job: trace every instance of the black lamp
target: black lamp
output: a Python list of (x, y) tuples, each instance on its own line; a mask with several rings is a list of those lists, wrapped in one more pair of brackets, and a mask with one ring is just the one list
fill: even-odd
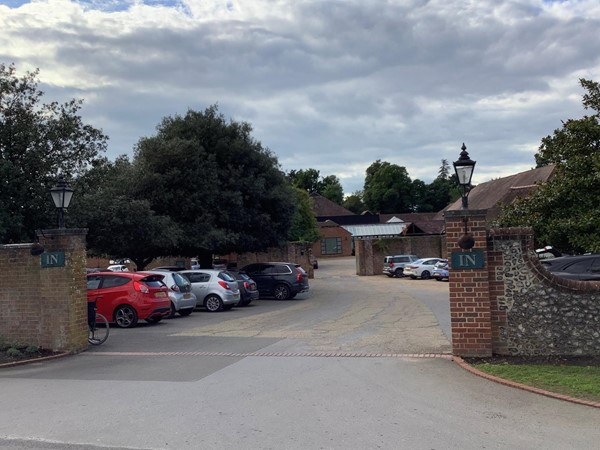
[(68, 208), (73, 195), (73, 190), (70, 186), (65, 180), (63, 175), (61, 174), (58, 178), (57, 184), (49, 190), (52, 196), (52, 198), (54, 203), (59, 212), (58, 225), (60, 229), (64, 229), (65, 227), (64, 211)]
[[(462, 210), (468, 210), (468, 197), (471, 187), (471, 181), (476, 161), (471, 160), (469, 156), (464, 143), (463, 142), (459, 159), (453, 163), (458, 184), (462, 189)], [(464, 235), (459, 239), (458, 244), (459, 247), (465, 250), (471, 249), (475, 244), (474, 237), (468, 233), (468, 218), (466, 214), (463, 220), (465, 225)]]
[(462, 187), (462, 209), (468, 209), (468, 195), (471, 188), (471, 181), (476, 161), (471, 160), (467, 151), (464, 142), (461, 148), (461, 153), (459, 159), (453, 163), (457, 179), (457, 183)]

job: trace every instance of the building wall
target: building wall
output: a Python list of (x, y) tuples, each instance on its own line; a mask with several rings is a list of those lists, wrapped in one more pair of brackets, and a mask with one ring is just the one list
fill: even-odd
[(341, 253), (337, 254), (322, 254), (322, 241), (320, 240), (316, 242), (312, 245), (312, 254), (318, 258), (349, 256), (352, 256), (352, 238), (351, 233), (339, 226), (323, 226), (318, 229), (322, 238), (341, 238)]
[(39, 234), (39, 242), (47, 252), (64, 252), (65, 260), (65, 267), (42, 267), (41, 260), (45, 255), (32, 256), (31, 251), (33, 244), (24, 244), (0, 246), (0, 335), (6, 339), (55, 351), (77, 352), (87, 348), (87, 305), (85, 271), (86, 264), (85, 237), (88, 230), (76, 229), (44, 230)]

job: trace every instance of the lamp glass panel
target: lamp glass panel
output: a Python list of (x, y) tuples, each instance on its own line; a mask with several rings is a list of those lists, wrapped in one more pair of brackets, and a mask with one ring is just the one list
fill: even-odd
[(468, 166), (456, 166), (455, 168), (458, 180), (459, 185), (469, 185), (471, 181), (471, 177), (473, 172), (474, 167), (470, 165)]

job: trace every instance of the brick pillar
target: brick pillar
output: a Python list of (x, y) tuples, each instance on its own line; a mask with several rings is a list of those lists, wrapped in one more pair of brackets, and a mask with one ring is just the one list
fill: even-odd
[[(37, 231), (40, 244), (44, 247), (44, 253), (40, 257), (40, 285), (38, 301), (40, 305), (40, 338), (39, 342), (41, 347), (58, 351), (78, 352), (87, 348), (87, 298), (85, 274), (86, 262), (86, 239), (87, 229), (54, 229)], [(64, 254), (64, 265), (44, 267), (43, 259), (49, 252)]]
[[(449, 292), (453, 354), (461, 356), (492, 356), (492, 348), (491, 312), (487, 256), (487, 247), (486, 210), (452, 210), (445, 213), (446, 222), (447, 252), (450, 264)], [(452, 261), (453, 253), (463, 253), (466, 252), (483, 252), (484, 268), (463, 268), (453, 267)], [(473, 236), (475, 244), (471, 250), (463, 250), (458, 245), (459, 239), (463, 236), (465, 229), (465, 217), (467, 221), (468, 232)]]

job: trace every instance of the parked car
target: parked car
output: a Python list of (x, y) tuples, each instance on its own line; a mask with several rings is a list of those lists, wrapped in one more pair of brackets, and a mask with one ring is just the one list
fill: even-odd
[(213, 269), (218, 270), (223, 270), (227, 269), (228, 265), (228, 261), (225, 259), (219, 258), (215, 258), (217, 259), (213, 259), (212, 266)]
[(174, 272), (165, 270), (149, 270), (151, 271), (137, 272), (138, 273), (142, 273), (159, 275), (163, 276), (162, 281), (168, 288), (168, 295), (171, 302), (171, 306), (170, 317), (173, 317), (177, 312), (182, 316), (187, 316), (191, 314), (196, 307), (197, 303), (197, 298), (192, 292), (190, 282), (178, 272)]
[(259, 300), (259, 292), (255, 281), (249, 277), (246, 273), (235, 271), (228, 271), (236, 278), (240, 292), (240, 301), (237, 306), (246, 306), (250, 304), (253, 300)]
[(129, 270), (127, 266), (125, 265), (119, 264), (115, 264), (117, 265), (109, 265), (106, 270), (116, 272), (128, 272)]
[(265, 263), (256, 263), (247, 265), (240, 270), (248, 275), (256, 282), (260, 296), (271, 296), (279, 300), (291, 299), (300, 293), (309, 291), (308, 275), (299, 264), (287, 262), (267, 262)]
[(432, 272), (438, 262), (442, 260), (442, 258), (422, 258), (408, 264), (404, 267), (404, 276), (408, 276), (412, 279), (420, 278), (425, 279), (431, 278)]
[(419, 258), (415, 255), (391, 255), (384, 257), (384, 262), (383, 273), (389, 277), (400, 277), (404, 276), (404, 268), (406, 264), (416, 261)]
[(96, 302), (97, 311), (119, 327), (128, 328), (136, 326), (139, 320), (145, 320), (150, 323), (156, 323), (170, 314), (170, 303), (167, 286), (162, 282), (162, 276), (155, 275), (138, 272), (99, 272), (87, 274), (87, 296), (88, 302)]
[(231, 274), (225, 270), (203, 269), (198, 270), (185, 270), (178, 273), (186, 277), (191, 284), (191, 288), (197, 299), (199, 305), (203, 305), (207, 311), (213, 312), (230, 309), (238, 304), (240, 300), (240, 292), (236, 278)]
[(438, 281), (442, 281), (444, 280), (449, 281), (449, 273), (448, 260), (445, 259), (438, 262), (435, 266), (432, 272), (432, 277)]
[(586, 281), (600, 280), (600, 254), (588, 254), (590, 255), (566, 256), (541, 260), (542, 265), (553, 274), (563, 278), (575, 280)]

